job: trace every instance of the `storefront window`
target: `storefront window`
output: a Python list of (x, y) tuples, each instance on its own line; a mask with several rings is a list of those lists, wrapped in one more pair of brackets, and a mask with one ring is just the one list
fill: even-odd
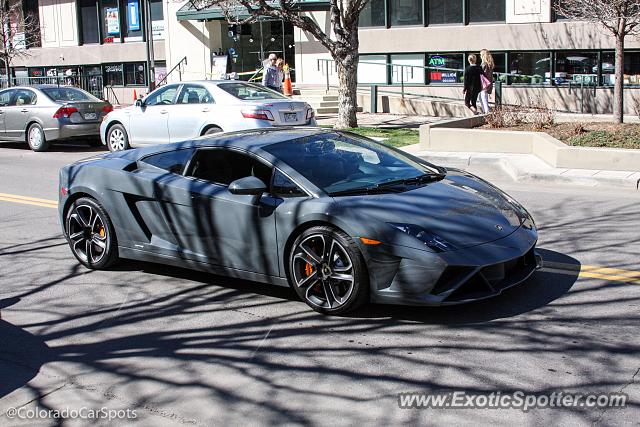
[(145, 63), (139, 62), (141, 63), (128, 63), (124, 65), (125, 81), (125, 85), (146, 85), (145, 72)]
[(390, 8), (391, 26), (422, 25), (423, 23), (423, 4), (421, 0), (387, 0)]
[(141, 4), (139, 0), (128, 0), (124, 3), (126, 7), (125, 20), (125, 25), (124, 32), (125, 36), (133, 41), (137, 40), (142, 40), (142, 25), (141, 20), (142, 16), (141, 11)]
[(469, 15), (469, 23), (495, 22), (504, 22), (506, 14), (506, 5), (505, 0), (467, 0)]
[(392, 83), (417, 83), (424, 84), (424, 54), (399, 54), (397, 55), (391, 55), (392, 73)]
[(463, 63), (463, 54), (430, 54), (427, 61), (428, 71), (427, 69), (428, 82), (435, 84), (448, 84), (461, 83), (463, 74), (462, 69), (464, 68)]
[[(624, 52), (624, 85), (640, 85), (640, 52)], [(615, 52), (603, 52), (601, 57), (602, 59), (602, 85), (615, 85)]]
[(102, 0), (102, 7), (101, 15), (102, 19), (102, 26), (103, 42), (107, 43), (120, 42), (120, 12), (117, 0)]
[(441, 24), (462, 23), (463, 19), (463, 0), (428, 0), (428, 13), (429, 25)]
[(359, 19), (359, 27), (376, 27), (385, 26), (385, 9), (384, 0), (371, 0), (364, 9), (361, 13)]
[(359, 57), (358, 76), (358, 84), (371, 84), (376, 83), (383, 84), (387, 84), (387, 66), (385, 65), (387, 60), (386, 55), (362, 55)]
[(98, 15), (97, 2), (94, 0), (79, 0), (80, 13), (81, 17), (81, 23), (80, 21), (83, 42), (84, 44), (99, 43), (100, 41), (99, 30)]
[(587, 84), (595, 84), (597, 79), (598, 65), (598, 57), (596, 52), (558, 52), (556, 55), (555, 67), (556, 66), (555, 78), (557, 83), (562, 83), (566, 81), (579, 82), (583, 82)]
[(123, 86), (123, 64), (110, 64), (104, 66), (104, 70), (105, 82), (106, 85), (115, 86)]
[(509, 68), (508, 72), (511, 74), (517, 74), (523, 76), (509, 76), (510, 83), (535, 84), (541, 84), (548, 81), (551, 76), (551, 57), (549, 52), (519, 52), (509, 54)]

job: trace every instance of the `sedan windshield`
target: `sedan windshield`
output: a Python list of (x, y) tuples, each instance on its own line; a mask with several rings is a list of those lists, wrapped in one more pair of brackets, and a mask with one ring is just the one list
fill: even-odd
[(79, 89), (68, 87), (49, 87), (47, 88), (42, 88), (42, 91), (52, 100), (58, 102), (74, 102), (81, 101), (100, 102), (100, 100), (92, 95), (86, 92)]
[(265, 147), (263, 149), (286, 163), (328, 194), (334, 196), (380, 192), (394, 192), (407, 190), (444, 177), (444, 170), (412, 158), (374, 141), (337, 132), (328, 132), (320, 134), (273, 144)]
[(248, 101), (255, 100), (278, 99), (288, 99), (279, 93), (260, 85), (248, 83), (234, 82), (232, 83), (224, 83), (218, 84), (218, 87), (226, 92), (239, 99)]

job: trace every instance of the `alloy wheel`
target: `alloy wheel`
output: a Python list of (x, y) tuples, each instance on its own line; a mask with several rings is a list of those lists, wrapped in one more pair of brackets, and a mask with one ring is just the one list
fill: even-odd
[(124, 132), (117, 128), (111, 131), (109, 135), (109, 144), (113, 152), (114, 151), (121, 151), (125, 149), (126, 142)]
[(90, 265), (96, 264), (100, 262), (107, 252), (108, 232), (103, 219), (99, 213), (93, 207), (86, 204), (82, 204), (74, 207), (67, 220), (67, 231), (72, 249), (78, 258)]
[(335, 309), (345, 304), (349, 299), (354, 289), (355, 280), (353, 263), (345, 247), (333, 237), (323, 234), (313, 234), (298, 243), (293, 250), (293, 255), (291, 259), (291, 270), (295, 285), (302, 290), (309, 303), (323, 309)]
[(31, 147), (36, 148), (40, 147), (42, 143), (42, 131), (36, 126), (32, 126), (29, 131), (29, 142), (31, 146)]

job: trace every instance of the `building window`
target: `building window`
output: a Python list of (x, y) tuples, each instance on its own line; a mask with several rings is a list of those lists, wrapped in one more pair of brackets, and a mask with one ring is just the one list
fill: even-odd
[(387, 84), (387, 59), (386, 55), (361, 55), (359, 58), (358, 75), (357, 80), (359, 84)]
[(23, 0), (24, 10), (24, 19), (31, 21), (31, 28), (34, 31), (26, 32), (25, 37), (26, 47), (28, 48), (41, 47), (41, 39), (39, 17), (39, 9), (37, 0)]
[(145, 63), (141, 62), (137, 63), (130, 63), (124, 64), (125, 82), (126, 85), (146, 85), (145, 72)]
[(509, 73), (523, 75), (521, 76), (510, 77), (510, 83), (535, 84), (542, 84), (547, 79), (551, 78), (551, 55), (547, 52), (518, 52), (509, 54)]
[(428, 15), (429, 25), (463, 23), (463, 0), (428, 0)]
[(598, 55), (594, 52), (580, 52), (573, 51), (569, 52), (558, 52), (556, 55), (555, 65), (556, 69), (555, 76), (557, 84), (566, 81), (578, 82), (583, 82), (587, 84), (595, 84), (597, 80), (598, 64)]
[(105, 84), (111, 86), (123, 86), (123, 64), (109, 64), (104, 66)]
[(389, 4), (391, 21), (391, 26), (423, 25), (423, 4), (421, 0), (388, 0)]
[(504, 22), (506, 15), (506, 5), (505, 0), (467, 0), (469, 16), (469, 23), (495, 22)]
[(102, 3), (101, 17), (102, 33), (104, 38), (103, 41), (107, 43), (119, 42), (121, 33), (120, 24), (121, 21), (120, 16), (120, 8), (117, 0), (103, 0)]
[[(625, 51), (624, 56), (624, 85), (640, 85), (640, 52), (629, 52)], [(615, 52), (603, 52), (601, 56), (602, 78), (602, 85), (615, 85)]]
[(392, 83), (399, 84), (402, 82), (407, 83), (415, 83), (424, 84), (424, 54), (398, 54), (390, 56), (392, 67)]
[(427, 61), (428, 71), (427, 69), (428, 82), (435, 84), (458, 83), (462, 82), (462, 78), (463, 72), (457, 70), (464, 69), (464, 65), (463, 54), (430, 54)]
[(80, 0), (79, 3), (81, 19), (79, 23), (81, 27), (82, 39), (84, 44), (100, 43), (98, 16), (98, 10), (96, 0)]
[(133, 39), (130, 41), (142, 40), (142, 25), (141, 20), (142, 16), (141, 5), (139, 0), (126, 0), (124, 4), (126, 8), (125, 19), (125, 24), (124, 33), (125, 37)]
[(362, 11), (359, 18), (359, 27), (378, 27), (385, 26), (385, 0), (371, 0), (367, 5)]

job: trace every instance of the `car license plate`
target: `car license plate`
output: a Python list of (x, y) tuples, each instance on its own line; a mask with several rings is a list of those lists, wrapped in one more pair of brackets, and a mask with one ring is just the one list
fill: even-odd
[(284, 118), (285, 122), (293, 122), (297, 121), (297, 114), (295, 113), (284, 113)]
[(89, 113), (85, 113), (84, 116), (85, 120), (93, 120), (97, 119), (97, 113), (93, 112)]

